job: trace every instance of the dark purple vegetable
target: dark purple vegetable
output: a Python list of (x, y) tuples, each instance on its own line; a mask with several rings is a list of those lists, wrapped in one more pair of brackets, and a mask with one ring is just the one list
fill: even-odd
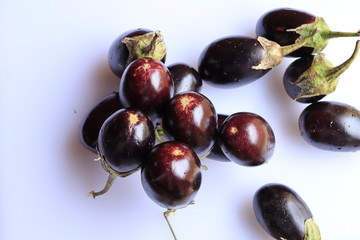
[(302, 103), (310, 103), (315, 102), (320, 100), (326, 96), (325, 94), (320, 94), (316, 96), (303, 97), (302, 98), (300, 93), (302, 89), (298, 86), (296, 84), (302, 75), (307, 71), (312, 71), (313, 66), (314, 55), (310, 55), (298, 59), (291, 63), (287, 68), (284, 74), (283, 78), (283, 82), (284, 88), (286, 92), (292, 99)]
[(253, 207), (256, 218), (265, 231), (274, 238), (280, 240), (321, 240), (319, 229), (313, 218), (313, 216), (309, 208), (302, 198), (292, 189), (282, 184), (269, 183), (263, 186), (255, 193), (253, 201)]
[(232, 37), (228, 37), (219, 39), (213, 42), (204, 49), (200, 57), (198, 70), (203, 80), (218, 87), (225, 87), (229, 88), (241, 86), (249, 83), (265, 75), (270, 69), (261, 70), (252, 68), (253, 66), (257, 66), (265, 56), (265, 51), (257, 40), (253, 38), (240, 36), (236, 36)]
[(134, 61), (126, 68), (120, 81), (119, 92), (121, 103), (126, 107), (136, 108), (140, 110), (150, 117), (154, 122), (161, 117), (164, 107), (173, 95), (174, 88), (170, 73), (166, 66), (162, 62), (152, 58), (142, 58)]
[(190, 146), (184, 143), (172, 141), (157, 144), (147, 157), (146, 162), (143, 166), (141, 172), (141, 180), (145, 191), (150, 198), (159, 205), (167, 209), (175, 209), (183, 207), (189, 204), (193, 200), (199, 189), (201, 184), (201, 168), (200, 160)]
[(351, 152), (360, 150), (360, 111), (349, 105), (343, 103), (330, 101), (321, 101), (319, 102), (313, 103), (304, 109), (299, 118), (299, 127), (301, 134), (305, 140), (307, 142), (311, 145), (324, 150), (344, 152)]
[(163, 118), (163, 127), (166, 133), (171, 139), (185, 143), (192, 147), (196, 154), (200, 157), (206, 156), (212, 148), (215, 142), (217, 127), (217, 115), (214, 107), (210, 100), (202, 94), (195, 92), (184, 92), (174, 96), (168, 104), (164, 111)]
[(301, 57), (322, 51), (327, 45), (329, 39), (339, 37), (350, 37), (359, 36), (360, 32), (349, 33), (347, 32), (332, 32), (323, 18), (314, 16), (314, 15), (304, 11), (288, 8), (278, 8), (270, 11), (262, 15), (259, 19), (256, 25), (256, 35), (264, 37), (272, 41), (274, 41), (283, 46), (289, 45), (302, 40), (308, 37), (317, 31), (312, 40), (308, 42), (305, 46), (287, 55), (288, 56)]
[(184, 143), (172, 141), (157, 144), (148, 156), (146, 162), (143, 166), (141, 172), (141, 179), (142, 185), (147, 195), (158, 205), (167, 209), (164, 213), (164, 216), (173, 235), (174, 239), (177, 239), (174, 231), (169, 221), (168, 217), (177, 210), (194, 203), (194, 199), (201, 185), (202, 178), (201, 171), (201, 164), (199, 159), (191, 147)]
[(230, 115), (224, 122), (220, 130), (219, 143), (224, 154), (232, 161), (240, 165), (249, 166), (255, 166), (263, 164), (269, 161), (273, 154), (275, 146), (275, 137), (272, 129), (266, 120), (257, 114), (245, 112), (240, 112)]
[(330, 93), (334, 92), (338, 83), (341, 74), (347, 70), (355, 59), (359, 50), (360, 41), (357, 41), (355, 49), (351, 57), (342, 64), (334, 67), (332, 63), (325, 58), (324, 54), (318, 54), (314, 56), (312, 55), (300, 58), (291, 63), (286, 70), (283, 77), (283, 84), (287, 94), (293, 99), (302, 103), (310, 103), (318, 101)]
[(266, 38), (259, 37), (258, 39), (242, 36), (231, 36), (218, 39), (209, 44), (202, 52), (200, 56), (198, 69), (201, 77), (203, 80), (218, 87), (228, 88), (239, 87), (254, 81), (262, 77), (271, 69), (279, 64), (282, 60), (284, 56), (304, 45), (307, 40), (301, 41), (292, 45), (282, 47), (275, 42), (267, 40)]
[(83, 145), (92, 152), (98, 154), (96, 149), (98, 138), (99, 132), (102, 125), (109, 116), (115, 112), (123, 107), (120, 102), (118, 93), (113, 93), (107, 96), (106, 96), (98, 101), (90, 110), (84, 118), (81, 124), (80, 129), (80, 140)]
[(102, 165), (109, 174), (108, 182), (103, 190), (99, 192), (91, 192), (90, 194), (94, 197), (105, 193), (111, 186), (116, 177), (125, 177), (140, 169), (145, 160), (146, 157), (151, 150), (155, 143), (155, 129), (150, 119), (139, 110), (131, 109), (121, 109), (112, 114), (104, 123), (101, 128), (99, 134), (98, 142), (99, 160), (101, 160)]
[(174, 84), (174, 93), (175, 95), (179, 93), (187, 91), (191, 91), (200, 92), (202, 85), (202, 80), (199, 73), (193, 68), (190, 66), (186, 64), (182, 63), (178, 63), (170, 65), (169, 64), (168, 68), (171, 74)]
[(219, 130), (220, 130), (222, 125), (225, 120), (229, 115), (223, 114), (218, 114), (218, 130), (216, 136), (216, 140), (213, 148), (208, 156), (208, 158), (219, 161), (226, 162), (230, 162), (230, 159), (227, 158), (221, 149), (219, 142)]
[(131, 62), (139, 58), (146, 57), (151, 57), (165, 62), (166, 52), (166, 47), (163, 41), (163, 37), (161, 36), (160, 32), (142, 28), (133, 29), (123, 33), (118, 37), (114, 41), (111, 45), (108, 54), (108, 62), (109, 66), (113, 73), (119, 77), (121, 77), (124, 70)]

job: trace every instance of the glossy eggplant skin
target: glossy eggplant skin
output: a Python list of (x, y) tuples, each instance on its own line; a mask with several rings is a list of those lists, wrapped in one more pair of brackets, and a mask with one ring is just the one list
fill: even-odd
[(114, 40), (110, 46), (108, 53), (108, 63), (111, 70), (116, 76), (121, 77), (122, 74), (127, 65), (127, 61), (129, 56), (129, 52), (126, 46), (122, 41), (125, 37), (131, 37), (140, 35), (152, 32), (152, 30), (143, 28), (139, 28), (135, 29), (132, 29), (125, 32), (120, 35)]
[(162, 62), (152, 58), (145, 57), (136, 60), (127, 66), (121, 78), (119, 88), (120, 102), (126, 107), (137, 108), (150, 117), (154, 123), (161, 117), (164, 107), (172, 97), (174, 91), (173, 82), (169, 70)]
[[(256, 27), (256, 35), (264, 37), (268, 39), (276, 42), (282, 46), (293, 44), (300, 35), (294, 31), (287, 31), (290, 29), (294, 29), (304, 24), (314, 23), (316, 17), (309, 13), (289, 8), (278, 8), (270, 11), (262, 15), (257, 22)], [(295, 57), (299, 57), (311, 55), (314, 49), (310, 47), (303, 47), (291, 53), (287, 56)]]
[(309, 208), (302, 198), (292, 189), (282, 184), (273, 183), (269, 183), (258, 189), (253, 198), (253, 207), (256, 218), (265, 231), (269, 233), (274, 239), (303, 240), (305, 235), (305, 221), (313, 216)]
[(168, 68), (171, 74), (174, 84), (174, 93), (175, 95), (182, 92), (191, 91), (200, 92), (200, 91), (202, 87), (202, 80), (199, 73), (192, 67), (186, 64), (182, 63), (175, 63), (177, 64), (172, 64), (168, 66)]
[(151, 150), (155, 143), (155, 132), (154, 125), (148, 117), (140, 111), (136, 109), (124, 108), (117, 111), (110, 116), (104, 123), (101, 128), (99, 133), (98, 144), (99, 156), (114, 170), (120, 173), (129, 172), (139, 168), (143, 163), (147, 155)]
[(166, 106), (163, 116), (163, 128), (170, 139), (182, 142), (188, 144), (196, 153), (200, 157), (205, 155), (212, 149), (215, 142), (217, 127), (217, 116), (215, 108), (209, 99), (200, 93), (188, 91), (190, 92), (185, 92), (175, 95)]
[(224, 154), (233, 162), (243, 166), (258, 166), (268, 162), (274, 153), (275, 147), (275, 135), (269, 123), (263, 118), (255, 113), (247, 112), (236, 112), (225, 119), (219, 131), (219, 144)]
[(265, 51), (259, 42), (254, 38), (242, 36), (231, 36), (229, 37), (225, 37), (214, 41), (205, 48), (202, 52), (199, 59), (199, 65), (198, 70), (202, 79), (215, 86), (221, 88), (230, 88), (239, 87), (254, 81), (265, 75), (270, 69), (263, 70), (253, 69), (252, 67), (258, 65), (264, 57)]
[(201, 185), (202, 176), (201, 173), (201, 164), (199, 159), (191, 147), (184, 143), (173, 141), (168, 141), (156, 145), (147, 157), (146, 161), (141, 170), (141, 180), (144, 189), (149, 198), (162, 207), (169, 209), (174, 209), (187, 206), (195, 197)]
[(285, 90), (289, 97), (298, 102), (303, 103), (311, 103), (316, 102), (320, 100), (326, 96), (327, 95), (321, 95), (313, 97), (303, 97), (297, 98), (298, 94), (300, 93), (301, 89), (299, 86), (295, 85), (295, 82), (299, 79), (301, 75), (311, 67), (314, 59), (314, 55), (309, 55), (297, 59), (290, 64), (289, 65), (286, 69), (283, 76), (283, 85)]
[(301, 134), (305, 141), (311, 145), (320, 149), (331, 151), (344, 152), (352, 152), (360, 150), (360, 135), (359, 131), (360, 127), (360, 111), (349, 105), (343, 103), (331, 101), (321, 101), (319, 102), (313, 103), (305, 108), (300, 115), (298, 123)]
[(102, 125), (109, 116), (118, 110), (122, 109), (123, 107), (120, 101), (118, 93), (113, 93), (100, 99), (90, 110), (84, 118), (81, 124), (80, 129), (80, 140), (83, 145), (92, 152), (96, 154), (97, 152), (96, 147), (97, 145), (99, 132)]

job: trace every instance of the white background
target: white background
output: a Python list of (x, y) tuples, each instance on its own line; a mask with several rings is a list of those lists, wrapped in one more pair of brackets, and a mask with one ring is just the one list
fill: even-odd
[[(5, 0), (0, 3), (0, 189), (0, 240), (35, 239), (39, 240), (108, 239), (172, 239), (171, 234), (162, 215), (164, 210), (149, 199), (142, 189), (139, 172), (125, 179), (119, 179), (108, 193), (94, 200), (86, 194), (91, 190), (100, 190), (104, 185), (107, 175), (98, 162), (92, 160), (96, 157), (80, 144), (78, 130), (82, 119), (96, 101), (118, 87), (118, 80), (107, 67), (107, 52), (111, 43), (119, 34), (130, 29), (143, 27), (162, 31), (168, 48), (167, 63), (184, 62), (196, 68), (199, 55), (206, 45), (217, 38), (235, 34), (253, 36), (256, 21), (265, 12), (276, 7), (291, 7), (305, 10), (325, 18), (332, 30), (357, 31), (360, 27), (358, 8), (355, 1), (321, 1), (250, 1), (212, 0), (152, 1), (80, 0), (35, 1)], [(282, 74), (291, 59), (286, 59), (282, 64), (254, 83), (232, 90), (217, 89), (204, 84), (202, 92), (211, 99), (218, 112), (229, 114), (240, 111), (250, 111), (261, 115), (271, 124), (276, 136), (276, 147), (274, 155), (267, 165), (252, 168), (209, 160), (203, 160), (210, 170), (203, 172), (202, 186), (196, 198), (196, 204), (178, 212), (170, 218), (180, 240), (218, 239), (271, 240), (255, 219), (252, 208), (252, 199), (256, 189), (269, 182), (279, 182), (289, 186), (298, 192), (312, 210), (325, 240), (360, 239), (358, 224), (360, 193), (360, 153), (335, 153), (316, 149), (304, 142), (299, 133), (297, 125), (298, 116), (305, 105), (292, 101), (285, 93), (282, 86)], [(360, 108), (359, 87), (360, 59), (357, 59), (349, 70), (342, 75), (337, 91), (325, 99), (336, 100)], [(327, 57), (336, 65), (348, 58), (354, 49), (355, 39), (333, 39), (324, 51)]]

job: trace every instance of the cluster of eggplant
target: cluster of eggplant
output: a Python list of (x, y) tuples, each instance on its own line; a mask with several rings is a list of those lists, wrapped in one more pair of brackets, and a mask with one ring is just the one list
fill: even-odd
[(224, 158), (240, 165), (255, 166), (266, 163), (273, 155), (275, 144), (275, 136), (269, 124), (258, 115), (251, 113), (236, 113), (226, 117), (219, 128), (217, 112), (210, 99), (201, 93), (202, 79), (197, 70), (184, 63), (176, 63), (165, 66), (166, 54), (166, 46), (160, 32), (142, 28), (127, 31), (116, 38), (109, 48), (108, 61), (110, 69), (120, 80), (118, 89), (98, 101), (85, 116), (80, 128), (80, 139), (84, 146), (98, 156), (98, 160), (109, 175), (104, 188), (99, 191), (91, 191), (89, 195), (96, 197), (106, 193), (118, 177), (127, 177), (141, 170), (141, 180), (144, 191), (155, 203), (167, 209), (164, 215), (176, 240), (176, 236), (167, 217), (177, 210), (192, 204), (202, 182), (202, 169), (206, 168), (200, 161), (219, 148)]
[(302, 113), (299, 119), (299, 126), (301, 134), (307, 142), (316, 147), (327, 150), (336, 151), (355, 151), (359, 150), (360, 135), (356, 132), (360, 127), (360, 112), (353, 107), (342, 103), (330, 101), (325, 102), (321, 101), (325, 96), (335, 91), (340, 77), (350, 66), (358, 54), (360, 41), (356, 41), (354, 52), (348, 59), (338, 66), (334, 66), (325, 56), (322, 52), (328, 44), (329, 39), (339, 37), (354, 37), (359, 36), (360, 32), (335, 32), (331, 31), (324, 19), (303, 11), (287, 8), (283, 8), (270, 11), (261, 16), (256, 25), (257, 38), (242, 36), (230, 36), (215, 40), (204, 49), (199, 60), (199, 72), (202, 78), (210, 84), (222, 88), (230, 88), (239, 87), (252, 82), (260, 78), (280, 63), (284, 57), (292, 57), (297, 58), (286, 69), (283, 76), (283, 85), (288, 97), (300, 103), (311, 104)]
[[(111, 44), (107, 61), (113, 73), (121, 79), (119, 90), (99, 100), (86, 116), (81, 126), (80, 138), (84, 146), (99, 156), (103, 168), (110, 174), (105, 187), (101, 191), (89, 193), (94, 197), (104, 194), (111, 186), (116, 177), (126, 177), (141, 169), (141, 176), (144, 189), (150, 198), (169, 211), (164, 213), (166, 218), (178, 208), (183, 208), (192, 203), (201, 183), (201, 159), (208, 157), (221, 161), (231, 161), (243, 166), (256, 166), (266, 163), (273, 155), (275, 143), (274, 133), (265, 119), (255, 113), (239, 112), (231, 115), (217, 114), (210, 100), (200, 93), (203, 80), (216, 87), (225, 88), (239, 87), (259, 79), (280, 63), (285, 56), (298, 58), (288, 66), (284, 73), (283, 80), (284, 89), (291, 99), (308, 105), (299, 116), (299, 126), (301, 134), (308, 143), (321, 149), (336, 151), (356, 151), (360, 149), (360, 112), (353, 107), (339, 102), (319, 101), (335, 90), (341, 74), (348, 69), (356, 57), (359, 50), (358, 40), (354, 52), (344, 63), (334, 67), (332, 63), (325, 58), (322, 52), (331, 38), (360, 36), (359, 32), (350, 33), (342, 32), (332, 32), (322, 18), (299, 10), (284, 8), (270, 11), (261, 16), (256, 25), (257, 38), (245, 36), (230, 36), (215, 40), (204, 49), (199, 59), (198, 70), (184, 64), (165, 65), (167, 50), (160, 32), (147, 29), (134, 29), (122, 34)], [(308, 206), (294, 190), (282, 184), (266, 184), (255, 193), (253, 201), (254, 212), (259, 223), (272, 237), (282, 240), (317, 240), (321, 238), (319, 229)], [(185, 159), (189, 168), (185, 171), (183, 165), (177, 166), (189, 174), (179, 179), (177, 171), (169, 172), (169, 167)], [(172, 136), (171, 141), (162, 142), (165, 135)], [(203, 113), (201, 119), (195, 119), (196, 111)], [(151, 85), (147, 84), (144, 79), (150, 79)], [(169, 223), (175, 239), (175, 235)]]
[[(223, 88), (234, 88), (243, 86), (259, 79), (280, 63), (284, 57), (291, 57), (296, 58), (286, 69), (283, 76), (283, 85), (286, 93), (293, 100), (300, 103), (309, 104), (300, 114), (298, 122), (300, 132), (306, 142), (317, 148), (330, 151), (339, 151), (348, 152), (360, 150), (360, 111), (350, 105), (333, 101), (319, 101), (335, 90), (340, 77), (350, 66), (358, 54), (360, 41), (356, 41), (355, 49), (350, 57), (340, 65), (334, 66), (325, 56), (322, 52), (328, 44), (329, 39), (339, 37), (355, 37), (360, 36), (359, 32), (334, 32), (330, 30), (324, 19), (303, 11), (287, 8), (273, 9), (261, 16), (256, 25), (257, 38), (245, 36), (229, 36), (218, 39), (210, 43), (203, 51), (199, 60), (199, 72), (204, 81), (216, 87)], [(320, 232), (307, 205), (293, 189), (281, 184), (267, 184), (256, 192), (253, 202), (254, 212), (259, 223), (273, 238), (282, 240), (287, 239), (302, 240), (321, 239)], [(212, 154), (221, 159), (221, 152), (215, 149)]]

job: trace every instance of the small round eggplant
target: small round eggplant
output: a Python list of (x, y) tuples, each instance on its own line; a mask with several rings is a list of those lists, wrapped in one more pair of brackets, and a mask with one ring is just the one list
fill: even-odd
[(184, 143), (173, 141), (168, 141), (156, 145), (148, 155), (146, 159), (146, 163), (142, 166), (141, 173), (141, 181), (144, 189), (149, 198), (151, 199), (160, 206), (169, 209), (178, 209), (191, 204), (201, 186), (201, 164), (199, 159), (196, 154), (190, 146)]
[(274, 238), (280, 240), (321, 240), (319, 228), (315, 222), (312, 214), (309, 208), (302, 198), (292, 189), (282, 184), (269, 183), (261, 187), (255, 194), (253, 200), (253, 207), (255, 215), (259, 223), (264, 229), (269, 234)]
[(317, 31), (312, 40), (308, 42), (305, 46), (287, 55), (293, 57), (301, 57), (320, 52), (327, 46), (329, 39), (340, 37), (355, 37), (360, 35), (360, 32), (343, 32), (331, 31), (323, 18), (314, 16), (313, 14), (300, 10), (288, 8), (279, 8), (267, 12), (260, 17), (256, 25), (256, 35), (261, 36), (276, 42), (282, 46), (285, 46), (308, 37)]
[(353, 54), (343, 63), (334, 67), (332, 63), (325, 58), (324, 54), (320, 53), (314, 56), (312, 55), (303, 57), (296, 60), (289, 65), (286, 70), (283, 77), (283, 84), (286, 92), (292, 99), (302, 103), (310, 103), (318, 101), (327, 95), (335, 91), (340, 77), (351, 65), (355, 59), (359, 51), (360, 42), (358, 39)]
[(97, 146), (99, 158), (103, 168), (109, 173), (108, 179), (103, 189), (99, 191), (92, 191), (88, 194), (94, 197), (96, 197), (106, 193), (111, 187), (117, 177), (127, 177), (140, 169), (144, 162), (146, 157), (151, 150), (155, 143), (155, 130), (151, 121), (147, 116), (137, 109), (124, 108), (115, 112), (109, 117), (105, 121), (100, 129)]
[(302, 88), (296, 85), (296, 84), (302, 75), (307, 71), (311, 71), (311, 68), (314, 68), (313, 62), (314, 58), (314, 55), (310, 55), (308, 56), (302, 57), (296, 60), (289, 65), (286, 70), (283, 77), (283, 85), (286, 92), (289, 97), (294, 100), (301, 103), (309, 103), (316, 102), (320, 100), (326, 96), (325, 94), (320, 94), (316, 96), (308, 97), (304, 97), (300, 95), (301, 89)]
[(219, 131), (219, 144), (225, 156), (235, 163), (245, 166), (257, 166), (268, 162), (273, 155), (275, 147), (275, 135), (269, 123), (263, 118), (255, 113), (245, 112), (237, 112), (225, 119)]
[(157, 31), (153, 31), (149, 29), (142, 28), (138, 28), (127, 31), (123, 33), (114, 40), (109, 49), (108, 54), (108, 62), (109, 66), (113, 73), (119, 77), (121, 77), (124, 70), (131, 62), (139, 58), (146, 57), (151, 57), (161, 61), (165, 63), (166, 53), (166, 47), (163, 41), (162, 35)]
[(80, 127), (80, 140), (83, 145), (88, 149), (97, 155), (96, 145), (97, 146), (99, 132), (102, 125), (109, 116), (115, 112), (123, 107), (120, 101), (118, 93), (113, 93), (104, 97), (97, 102), (90, 110), (83, 120)]
[(191, 91), (200, 92), (200, 91), (202, 87), (202, 80), (199, 73), (192, 67), (186, 64), (182, 63), (177, 63), (175, 64), (169, 65), (168, 68), (171, 74), (172, 79), (174, 83), (174, 93), (175, 95), (179, 93), (187, 91)]
[(175, 95), (168, 103), (163, 113), (163, 117), (162, 122), (164, 131), (170, 139), (182, 142), (188, 144), (201, 159), (210, 152), (215, 142), (217, 127), (217, 116), (215, 108), (211, 101), (206, 97), (200, 93), (188, 91), (190, 92), (185, 92)]
[(155, 135), (153, 123), (151, 121), (144, 113), (136, 109), (124, 108), (113, 113), (104, 123), (101, 128), (99, 133), (98, 144), (99, 156), (111, 169), (120, 173), (124, 173), (132, 171), (139, 168), (144, 162), (147, 155), (151, 150), (155, 143)]
[(174, 89), (171, 75), (167, 67), (160, 61), (153, 58), (149, 58), (145, 58), (137, 59), (127, 66), (120, 80), (119, 91), (120, 102), (126, 107), (136, 108), (140, 110), (151, 118), (151, 119), (155, 124), (161, 118), (163, 109), (170, 99), (172, 98)]
[(343, 152), (351, 152), (360, 150), (360, 111), (353, 107), (344, 103), (329, 101), (321, 101), (319, 102), (313, 103), (305, 108), (300, 115), (298, 123), (302, 137), (311, 145), (324, 150)]

